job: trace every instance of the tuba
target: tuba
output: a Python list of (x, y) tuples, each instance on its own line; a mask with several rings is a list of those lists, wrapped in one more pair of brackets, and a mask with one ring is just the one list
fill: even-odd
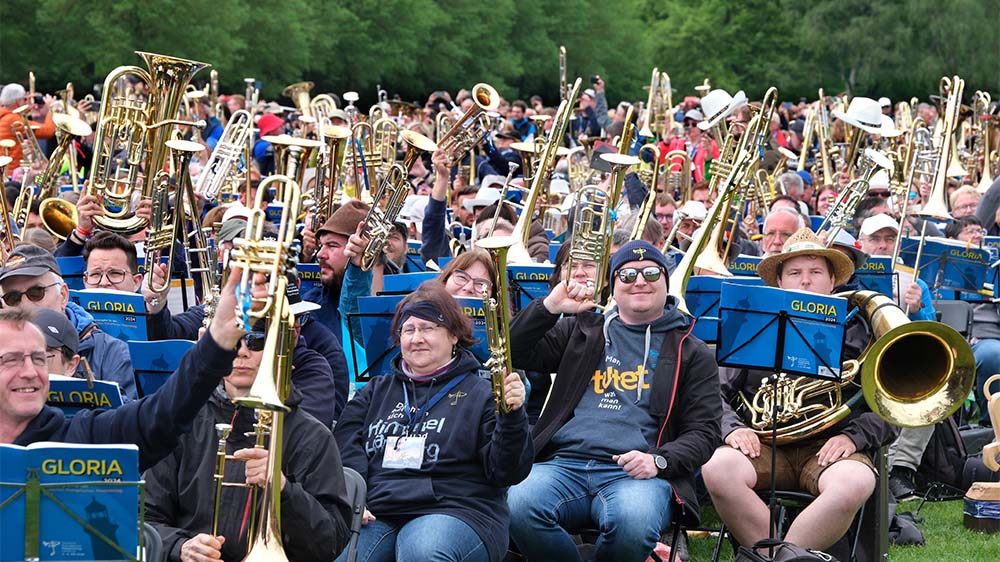
[[(776, 382), (766, 379), (753, 397), (739, 396), (739, 401), (750, 415), (752, 429), (764, 438), (777, 422), (777, 444), (786, 444), (817, 434), (833, 426), (859, 406), (862, 396), (873, 412), (894, 425), (908, 427), (932, 425), (948, 417), (958, 408), (968, 395), (975, 381), (975, 360), (968, 342), (949, 325), (928, 321), (909, 321), (904, 312), (887, 297), (871, 291), (856, 291), (837, 295), (847, 297), (849, 306), (858, 308), (872, 329), (874, 341), (858, 359), (846, 361), (843, 365), (840, 382), (779, 375)], [(845, 401), (843, 389), (848, 385), (858, 386), (860, 382), (861, 390)], [(778, 417), (771, 417), (776, 408)]]
[[(58, 188), (56, 182), (65, 156), (69, 156), (72, 163), (76, 159), (71, 152), (67, 152), (75, 137), (87, 137), (92, 133), (92, 129), (86, 122), (66, 114), (54, 114), (53, 120), (61, 136), (44, 172), (35, 177), (37, 189), (36, 196), (41, 199), (39, 210), (43, 228), (59, 240), (65, 240), (76, 227), (76, 209), (74, 205), (58, 197)], [(71, 165), (69, 173), (75, 177), (76, 169), (75, 165)]]
[[(99, 121), (93, 145), (94, 161), (90, 168), (88, 192), (101, 194), (104, 214), (95, 217), (93, 222), (104, 229), (128, 236), (146, 228), (146, 220), (133, 215), (131, 207), (135, 187), (140, 180), (140, 167), (146, 171), (141, 180), (140, 198), (149, 200), (157, 183), (157, 172), (162, 169), (167, 156), (166, 141), (171, 138), (172, 125), (180, 124), (204, 127), (204, 122), (194, 123), (178, 120), (177, 117), (187, 84), (197, 72), (208, 66), (204, 63), (162, 55), (136, 51), (146, 62), (148, 70), (133, 66), (121, 66), (112, 71), (105, 79)], [(140, 100), (132, 91), (116, 88), (116, 83), (128, 75), (135, 75), (149, 86), (148, 99)], [(114, 160), (122, 150), (125, 154), (125, 176), (121, 175), (122, 169), (116, 169)]]
[(282, 96), (290, 98), (304, 117), (314, 118), (312, 110), (311, 102), (309, 93), (314, 86), (313, 82), (307, 81), (292, 84), (283, 89)]
[(239, 110), (233, 113), (222, 134), (214, 150), (204, 165), (194, 192), (201, 194), (208, 201), (214, 201), (233, 173), (240, 167), (244, 149), (253, 131), (253, 123), (249, 112), (245, 110)]
[(447, 154), (449, 166), (453, 166), (461, 161), (464, 156), (484, 140), (486, 133), (490, 128), (490, 122), (487, 113), (495, 110), (499, 104), (500, 96), (493, 87), (485, 83), (477, 83), (471, 90), (471, 98), (473, 103), (467, 111), (453, 122), (447, 132), (437, 140), (438, 147)]
[[(369, 239), (362, 255), (361, 265), (363, 270), (370, 271), (374, 266), (394, 228), (394, 223), (410, 191), (408, 183), (408, 171), (421, 153), (437, 151), (437, 145), (427, 137), (412, 131), (403, 131), (401, 134), (404, 142), (408, 147), (402, 162), (394, 163), (381, 183), (373, 203), (363, 223), (362, 236)], [(384, 209), (379, 209), (380, 204), (384, 205)]]

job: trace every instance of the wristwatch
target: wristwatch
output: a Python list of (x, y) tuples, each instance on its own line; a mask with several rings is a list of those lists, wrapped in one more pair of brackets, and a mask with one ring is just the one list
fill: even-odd
[(660, 455), (655, 455), (654, 453), (653, 457), (656, 468), (660, 471), (666, 470), (668, 466), (668, 462), (666, 458)]

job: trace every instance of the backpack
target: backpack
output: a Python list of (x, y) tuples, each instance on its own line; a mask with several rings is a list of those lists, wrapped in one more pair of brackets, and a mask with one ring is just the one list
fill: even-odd
[(956, 490), (961, 490), (963, 473), (968, 454), (954, 418), (950, 417), (936, 424), (934, 431), (922, 457), (921, 463), (916, 472), (917, 488), (923, 490), (928, 488), (935, 484), (943, 484)]
[[(771, 539), (760, 540), (749, 548), (741, 546), (738, 552), (734, 562), (839, 562), (833, 556), (821, 551), (803, 548), (792, 543)], [(766, 551), (774, 546), (773, 557), (769, 557)]]

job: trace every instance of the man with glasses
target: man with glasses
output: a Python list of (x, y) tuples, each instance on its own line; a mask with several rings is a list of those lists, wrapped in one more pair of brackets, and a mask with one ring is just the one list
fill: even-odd
[[(224, 486), (218, 504), (218, 530), (213, 534), (216, 492), (215, 474), (220, 426), (227, 427), (226, 453), (234, 459), (225, 463), (224, 482), (245, 484), (259, 488), (264, 486), (270, 449), (255, 447), (255, 429), (259, 416), (254, 408), (236, 404), (232, 399), (249, 395), (256, 376), (272, 376), (258, 371), (263, 357), (265, 335), (262, 321), (239, 342), (231, 373), (224, 378), (194, 419), (191, 432), (183, 436), (173, 453), (144, 474), (146, 517), (162, 537), (167, 561), (213, 561), (242, 559), (252, 538), (248, 537), (243, 526), (246, 509), (258, 509), (249, 504), (251, 489), (246, 487)], [(281, 441), (285, 452), (280, 469), (283, 548), (289, 559), (327, 562), (337, 556), (348, 541), (350, 513), (338, 448), (328, 427), (303, 411), (301, 391), (294, 386), (284, 402), (291, 410), (285, 415)]]
[(511, 538), (528, 560), (574, 560), (579, 556), (570, 534), (583, 529), (600, 528), (597, 560), (644, 560), (675, 517), (688, 526), (698, 523), (699, 512), (693, 475), (710, 456), (720, 437), (720, 400), (717, 363), (707, 346), (689, 333), (693, 325), (678, 311), (676, 299), (667, 295), (667, 259), (648, 241), (627, 242), (611, 259), (609, 281), (616, 304), (603, 314), (593, 312), (592, 288), (572, 280), (556, 285), (547, 297), (536, 299), (514, 319), (511, 329), (511, 351), (514, 367), (556, 373), (549, 399), (532, 432), (537, 461), (527, 479), (510, 489), (508, 499), (512, 515)]
[[(78, 332), (80, 344), (79, 352), (82, 357), (86, 358), (96, 378), (117, 383), (126, 399), (137, 398), (133, 372), (127, 344), (103, 332), (94, 321), (93, 316), (77, 304), (69, 301), (69, 290), (62, 278), (60, 269), (54, 257), (43, 249), (25, 244), (17, 248), (11, 253), (0, 272), (0, 289), (4, 308), (18, 308), (29, 312), (39, 308), (46, 308), (65, 314)], [(77, 376), (83, 376), (82, 368), (77, 367)]]

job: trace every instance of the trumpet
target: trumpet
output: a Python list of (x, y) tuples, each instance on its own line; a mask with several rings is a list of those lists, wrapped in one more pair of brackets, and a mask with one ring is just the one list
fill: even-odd
[[(427, 137), (412, 131), (403, 131), (402, 136), (404, 142), (408, 147), (402, 162), (393, 164), (380, 185), (373, 204), (364, 221), (362, 236), (369, 239), (362, 255), (362, 270), (369, 271), (373, 268), (394, 227), (394, 223), (410, 190), (407, 183), (409, 170), (421, 153), (437, 151), (437, 145)], [(385, 209), (379, 209), (379, 204), (383, 204)]]
[[(166, 141), (171, 137), (171, 125), (180, 124), (204, 128), (204, 121), (195, 123), (176, 119), (187, 85), (195, 74), (209, 65), (200, 62), (137, 51), (147, 64), (148, 70), (133, 66), (121, 66), (112, 71), (105, 79), (99, 121), (94, 142), (94, 161), (90, 169), (88, 192), (102, 194), (103, 215), (95, 216), (94, 221), (99, 227), (125, 235), (131, 235), (145, 228), (147, 220), (132, 215), (131, 205), (133, 193), (138, 181), (141, 167), (145, 169), (140, 198), (149, 199), (158, 182), (156, 172), (162, 168), (167, 155)], [(138, 99), (133, 92), (127, 90), (122, 94), (115, 84), (128, 75), (135, 75), (149, 85), (149, 97), (145, 100)], [(125, 152), (126, 176), (121, 178), (115, 164), (115, 159), (121, 150)]]

